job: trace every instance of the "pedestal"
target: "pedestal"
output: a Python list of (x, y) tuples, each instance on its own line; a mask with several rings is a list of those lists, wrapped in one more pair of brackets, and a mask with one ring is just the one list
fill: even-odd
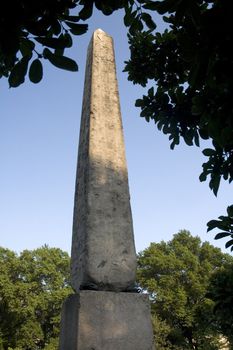
[(62, 313), (62, 323), (59, 350), (154, 350), (153, 345), (153, 335), (150, 312), (150, 306), (148, 296), (144, 294), (118, 292), (86, 291), (82, 291), (76, 294), (72, 295), (67, 298), (63, 306)]

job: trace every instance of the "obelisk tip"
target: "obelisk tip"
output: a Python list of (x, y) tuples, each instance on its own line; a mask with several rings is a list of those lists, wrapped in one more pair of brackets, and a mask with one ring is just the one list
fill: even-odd
[(108, 34), (104, 31), (101, 29), (99, 28), (95, 30), (94, 33), (96, 35), (100, 35), (109, 36), (109, 34)]

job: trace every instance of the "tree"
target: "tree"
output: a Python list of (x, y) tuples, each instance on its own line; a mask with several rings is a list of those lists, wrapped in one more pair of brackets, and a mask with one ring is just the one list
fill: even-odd
[(231, 348), (233, 348), (233, 263), (228, 264), (215, 272), (212, 276), (210, 280), (210, 284), (209, 284), (207, 296), (215, 302), (214, 311), (216, 318), (220, 328), (223, 335), (226, 336), (230, 344)]
[[(141, 107), (141, 117), (145, 118), (148, 123), (152, 119), (159, 129), (169, 136), (172, 149), (179, 144), (181, 137), (189, 147), (193, 145), (199, 146), (201, 139), (212, 139), (213, 148), (205, 148), (202, 153), (209, 159), (203, 165), (203, 171), (200, 176), (200, 181), (210, 179), (209, 186), (216, 196), (218, 191), (221, 179), (228, 180), (230, 184), (233, 179), (233, 117), (231, 104), (233, 63), (230, 52), (232, 37), (230, 14), (232, 13), (232, 3), (226, 0), (198, 0), (184, 1), (165, 0), (161, 1), (140, 1), (136, 13), (130, 11), (131, 27), (134, 23), (132, 19), (134, 13), (137, 20), (140, 11), (151, 10), (161, 14), (169, 26), (163, 33), (148, 31), (130, 32), (129, 39), (131, 58), (126, 64), (125, 71), (128, 72), (129, 80), (144, 87), (148, 84), (152, 85), (142, 99), (136, 100), (136, 106)], [(228, 214), (228, 225), (224, 236), (232, 238), (226, 245), (233, 250), (233, 216)], [(208, 224), (209, 230), (219, 227), (215, 219)], [(217, 239), (223, 237), (218, 234)]]
[[(193, 237), (188, 231), (179, 231), (170, 242), (152, 243), (149, 247), (139, 254), (138, 261), (138, 281), (141, 287), (149, 293), (152, 301), (152, 311), (155, 334), (156, 344), (158, 344), (158, 350), (169, 349), (180, 349), (210, 350), (219, 349), (219, 340), (222, 333), (221, 322), (217, 320), (213, 311), (214, 305), (214, 301), (206, 296), (211, 277), (215, 271), (221, 271), (222, 267), (229, 263), (233, 263), (232, 257), (222, 253), (220, 249), (212, 246), (208, 242), (202, 243), (198, 237)], [(161, 338), (161, 329), (163, 329), (163, 334)]]
[[(27, 250), (23, 251), (19, 256), (8, 249), (0, 248), (0, 343), (3, 349), (13, 348), (18, 350), (55, 349), (58, 342), (61, 308), (62, 303), (67, 295), (71, 294), (72, 290), (69, 284), (69, 258), (68, 254), (56, 248), (51, 248), (46, 246), (32, 251)], [(49, 346), (54, 343), (54, 347)]]
[[(153, 120), (159, 129), (169, 136), (172, 150), (183, 139), (188, 146), (199, 146), (201, 139), (212, 141), (213, 147), (204, 149), (203, 153), (207, 158), (200, 176), (200, 182), (209, 179), (209, 188), (217, 195), (221, 179), (233, 182), (233, 122), (231, 98), (232, 94), (232, 79), (233, 63), (231, 53), (232, 35), (231, 24), (232, 2), (228, 0), (164, 0), (158, 1), (142, 0), (59, 0), (39, 1), (17, 0), (12, 8), (11, 2), (4, 2), (0, 18), (0, 76), (8, 77), (10, 86), (16, 87), (23, 83), (30, 63), (29, 74), (30, 80), (35, 83), (39, 82), (43, 75), (42, 59), (46, 59), (57, 67), (73, 71), (78, 71), (77, 63), (64, 55), (64, 49), (72, 46), (72, 35), (80, 35), (86, 33), (88, 26), (82, 22), (91, 17), (94, 4), (104, 15), (110, 15), (115, 11), (124, 8), (124, 25), (129, 28), (129, 43), (131, 56), (125, 67), (129, 81), (143, 86), (152, 85), (142, 99), (136, 100), (136, 106), (141, 107), (141, 116), (148, 121)], [(226, 245), (233, 250), (233, 217), (228, 213), (228, 224), (225, 236), (231, 238)], [(153, 14), (162, 16), (168, 27), (163, 33), (157, 32)], [(217, 220), (212, 220), (207, 230), (218, 228)], [(217, 239), (224, 236), (216, 235)]]
[[(40, 1), (18, 0), (13, 3), (6, 1), (1, 5), (0, 24), (0, 78), (3, 76), (8, 78), (10, 87), (16, 87), (23, 83), (30, 63), (29, 74), (30, 79), (33, 83), (37, 83), (43, 78), (43, 69), (42, 60), (45, 59), (49, 61), (57, 67), (71, 71), (78, 71), (78, 64), (70, 58), (64, 55), (64, 49), (72, 47), (72, 35), (83, 35), (87, 30), (89, 25), (79, 22), (88, 19), (92, 14), (94, 2), (96, 7), (106, 14), (110, 14), (115, 10), (123, 7), (125, 0), (118, 1), (68, 0), (44, 0)], [(75, 15), (69, 13), (75, 8), (79, 13)]]
[(227, 237), (231, 238), (226, 242), (225, 247), (227, 248), (231, 246), (231, 251), (233, 251), (233, 205), (227, 207), (227, 216), (219, 216), (218, 220), (212, 220), (207, 223), (208, 228), (207, 232), (216, 228), (221, 230), (221, 232), (217, 233), (215, 237), (215, 239), (219, 239)]
[[(36, 83), (40, 82), (43, 76), (43, 67), (42, 63), (43, 59), (50, 61), (56, 67), (72, 71), (77, 71), (78, 67), (77, 63), (68, 57), (64, 56), (64, 49), (72, 47), (73, 41), (72, 37), (81, 35), (87, 33), (88, 25), (83, 22), (92, 16), (93, 9), (93, 5), (105, 15), (111, 15), (114, 11), (125, 7), (129, 16), (129, 23), (132, 12), (128, 11), (129, 5), (135, 1), (121, 0), (50, 0), (36, 1), (32, 2), (28, 0), (16, 0), (13, 7), (10, 2), (6, 2), (2, 5), (0, 17), (0, 78), (4, 76), (8, 79), (10, 87), (17, 87), (24, 82), (30, 62), (29, 75), (31, 82)], [(141, 22), (141, 18), (150, 28), (153, 23), (150, 15), (144, 14), (137, 23)], [(133, 25), (132, 30), (137, 29), (137, 25)]]

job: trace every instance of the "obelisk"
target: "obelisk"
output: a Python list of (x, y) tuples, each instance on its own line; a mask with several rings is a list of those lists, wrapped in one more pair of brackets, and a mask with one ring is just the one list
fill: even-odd
[(118, 91), (112, 38), (100, 30), (96, 30), (88, 48), (81, 126), (80, 134), (76, 189), (75, 196), (71, 263), (72, 269), (72, 284), (75, 290), (84, 289), (123, 291), (134, 288), (136, 268), (136, 259), (131, 211), (130, 206), (128, 179)]
[(136, 256), (134, 240), (126, 160), (114, 55), (113, 41), (111, 37), (98, 28), (94, 33), (88, 48), (79, 143), (79, 147), (74, 208), (72, 248), (71, 259), (71, 280), (75, 294), (70, 296), (63, 305), (60, 343), (59, 350), (153, 350), (153, 339), (150, 315), (150, 307), (147, 295), (135, 293), (136, 265)]

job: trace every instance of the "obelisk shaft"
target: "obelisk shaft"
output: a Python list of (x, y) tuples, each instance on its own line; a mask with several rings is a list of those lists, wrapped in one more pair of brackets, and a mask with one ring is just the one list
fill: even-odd
[(88, 50), (80, 135), (75, 197), (71, 262), (72, 274), (72, 284), (75, 290), (84, 289), (90, 289), (116, 291), (130, 290), (134, 286), (136, 269), (136, 258), (130, 202), (127, 170), (118, 91), (112, 38), (102, 31), (98, 29), (93, 35)]

